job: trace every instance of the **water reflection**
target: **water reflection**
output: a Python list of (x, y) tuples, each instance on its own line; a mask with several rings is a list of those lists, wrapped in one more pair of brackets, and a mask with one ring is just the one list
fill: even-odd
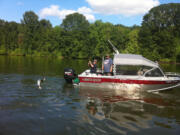
[[(63, 72), (65, 67), (73, 67), (77, 73), (81, 73), (83, 71), (87, 68), (87, 62), (84, 60), (77, 60), (61, 59), (49, 57), (28, 57), (10, 56), (0, 56), (0, 73), (6, 74), (13, 73), (18, 74), (35, 75), (39, 75), (46, 76), (44, 75), (53, 76), (63, 76)], [(79, 65), (81, 65), (81, 68), (79, 68)]]
[[(174, 109), (175, 109), (174, 102), (171, 102), (171, 99), (169, 99), (163, 98), (164, 94), (162, 93), (148, 93), (144, 91), (135, 90), (133, 91), (126, 90), (122, 91), (114, 90), (102, 89), (98, 89), (80, 88), (79, 94), (80, 94), (86, 103), (86, 108), (88, 113), (92, 116), (98, 120), (102, 121), (103, 120), (105, 124), (115, 132), (115, 131), (122, 134), (126, 134), (128, 132), (140, 132), (140, 134), (142, 130), (147, 130), (152, 129), (152, 125), (163, 128), (167, 129), (171, 129), (176, 125), (177, 125), (176, 121), (180, 119), (178, 116), (175, 121), (171, 116), (175, 115), (174, 116), (178, 115), (177, 112), (180, 112), (180, 108), (176, 108), (176, 112)], [(110, 121), (114, 123), (119, 128), (116, 128), (110, 124), (109, 126)]]

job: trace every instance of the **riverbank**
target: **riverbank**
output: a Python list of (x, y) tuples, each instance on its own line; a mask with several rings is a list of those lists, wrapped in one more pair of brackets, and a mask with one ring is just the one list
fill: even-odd
[[(77, 59), (90, 59), (94, 58), (98, 59), (102, 59), (102, 58), (97, 56), (88, 58), (89, 57), (82, 57), (76, 56), (78, 57), (71, 57), (73, 56), (66, 57), (62, 56), (62, 52), (58, 51), (48, 52), (49, 51), (44, 51), (40, 50), (42, 51), (34, 50), (35, 51), (29, 50), (25, 51), (25, 50), (19, 48), (17, 49), (16, 49), (12, 51), (7, 51), (4, 49), (0, 49), (0, 55), (11, 56), (23, 56), (38, 57), (54, 57), (62, 59), (64, 58)], [(158, 60), (158, 63), (165, 64), (180, 64), (180, 62), (175, 60), (176, 59), (165, 58), (161, 58), (163, 59)]]
[[(24, 56), (29, 57), (53, 57), (63, 59), (65, 58), (70, 59), (68, 58), (73, 59), (90, 59), (85, 57), (84, 58), (80, 57), (65, 57), (61, 55), (61, 52), (55, 51), (57, 52), (48, 53), (50, 52), (40, 51), (41, 52), (36, 51), (32, 51), (27, 54), (20, 50), (10, 51), (8, 53), (6, 52), (2, 52), (0, 49), (0, 55), (5, 56), (21, 56), (26, 57)], [(180, 62), (175, 61), (167, 58), (163, 59), (161, 59), (157, 61), (158, 63), (163, 64), (180, 64)], [(102, 58), (96, 57), (94, 58), (99, 59), (100, 59)]]

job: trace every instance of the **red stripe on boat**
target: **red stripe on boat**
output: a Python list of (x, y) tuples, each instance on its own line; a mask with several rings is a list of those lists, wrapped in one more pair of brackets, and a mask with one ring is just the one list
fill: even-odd
[(80, 82), (89, 83), (120, 83), (135, 84), (169, 84), (178, 83), (175, 81), (164, 81), (148, 80), (127, 80), (117, 79), (107, 78), (103, 78), (87, 77), (80, 77), (79, 76)]

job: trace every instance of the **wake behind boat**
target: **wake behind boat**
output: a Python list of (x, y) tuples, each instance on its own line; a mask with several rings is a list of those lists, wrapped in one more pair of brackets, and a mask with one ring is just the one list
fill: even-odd
[(104, 75), (102, 71), (98, 68), (97, 73), (90, 73), (89, 69), (86, 70), (82, 73), (77, 76), (72, 69), (65, 69), (64, 73), (64, 77), (67, 82), (72, 82), (78, 78), (80, 87), (91, 87), (106, 88), (122, 90), (130, 89), (131, 90), (137, 90), (135, 89), (141, 90), (154, 91), (158, 91), (170, 89), (180, 86), (180, 74), (167, 72), (169, 73), (164, 73), (157, 63), (147, 59), (140, 55), (132, 54), (119, 54), (118, 50), (112, 45), (114, 50), (115, 50), (116, 54), (114, 54), (113, 63), (113, 74), (112, 76), (108, 76)]

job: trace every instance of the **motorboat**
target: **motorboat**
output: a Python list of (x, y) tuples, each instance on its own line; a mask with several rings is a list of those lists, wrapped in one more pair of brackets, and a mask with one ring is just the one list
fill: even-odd
[(97, 73), (92, 73), (91, 74), (90, 69), (85, 70), (85, 71), (78, 75), (74, 74), (74, 71), (71, 69), (65, 69), (64, 73), (64, 77), (67, 82), (74, 82), (72, 81), (78, 78), (79, 82), (78, 83), (80, 87), (84, 87), (105, 88), (111, 89), (126, 90), (144, 90), (153, 92), (154, 91), (158, 91), (170, 89), (180, 86), (180, 74), (176, 73), (167, 72), (167, 73), (162, 70), (157, 62), (154, 62), (146, 58), (141, 55), (133, 54), (120, 54), (116, 48), (112, 45), (116, 53), (114, 53), (113, 62), (113, 75), (109, 76), (103, 74), (102, 70), (100, 69), (97, 70)]

